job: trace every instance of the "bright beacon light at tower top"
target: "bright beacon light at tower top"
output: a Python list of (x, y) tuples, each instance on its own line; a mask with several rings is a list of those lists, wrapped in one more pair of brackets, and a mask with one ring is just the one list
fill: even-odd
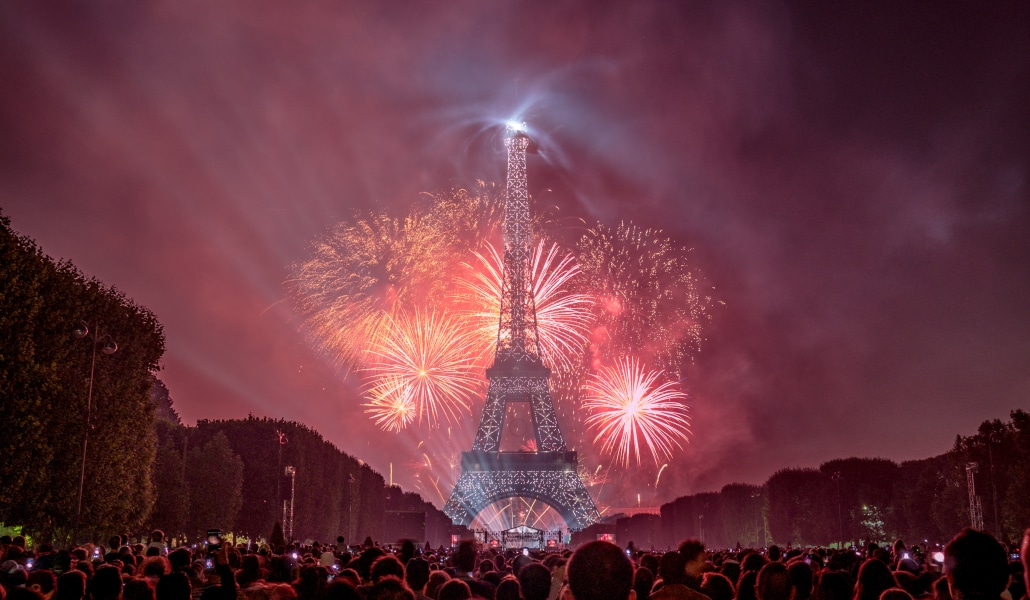
[(509, 132), (514, 133), (526, 133), (527, 129), (526, 123), (512, 119), (507, 121), (507, 128)]

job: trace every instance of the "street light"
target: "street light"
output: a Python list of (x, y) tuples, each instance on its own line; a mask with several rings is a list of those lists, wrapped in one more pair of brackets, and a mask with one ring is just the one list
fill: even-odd
[(80, 339), (90, 338), (92, 342), (92, 353), (83, 442), (82, 456), (76, 515), (72, 536), (72, 543), (76, 543), (81, 516), (89, 432), (92, 428), (92, 399), (97, 351), (99, 345), (103, 354), (108, 355), (114, 354), (118, 349), (118, 345), (109, 334), (101, 334), (99, 324), (97, 330), (91, 333), (89, 326), (86, 321), (81, 321), (79, 325), (74, 328), (72, 332), (75, 338)]
[(348, 473), (347, 479), (349, 500), (348, 503), (348, 523), (347, 532), (349, 543), (353, 544), (358, 531), (354, 528), (353, 518), (354, 490), (354, 486), (356, 479), (352, 473)]
[(757, 547), (761, 547), (763, 545), (761, 542), (761, 529), (759, 525), (759, 504), (761, 496), (761, 492), (757, 491), (753, 491), (750, 496), (753, 501), (755, 528), (755, 534), (756, 536), (755, 543)]
[(1002, 442), (998, 432), (991, 432), (987, 439), (987, 443), (989, 454), (990, 476), (991, 480), (995, 533), (999, 538), (1003, 537), (1001, 532), (998, 505), (997, 492), (995, 480), (995, 473), (993, 459), (993, 444)]
[(843, 549), (843, 535), (842, 516), (841, 507), (840, 484), (842, 476), (840, 471), (834, 471), (832, 474), (832, 479), (836, 484), (836, 494), (837, 498), (839, 538), (840, 549)]
[(296, 470), (294, 466), (287, 466), (285, 469), (284, 474), (291, 478), (291, 494), (289, 502), (289, 509), (287, 513), (285, 499), (284, 503), (283, 521), (288, 522), (289, 532), (287, 539), (292, 542), (294, 533), (294, 512), (295, 490), (295, 482)]
[[(273, 506), (278, 510), (278, 504), (284, 502), (281, 491), (281, 486), (283, 474), (282, 461), (283, 447), (289, 442), (284, 430), (280, 429), (275, 431), (278, 438), (278, 459), (276, 471), (276, 494)], [(284, 529), (286, 527), (285, 518), (285, 508), (284, 515), (281, 524)]]

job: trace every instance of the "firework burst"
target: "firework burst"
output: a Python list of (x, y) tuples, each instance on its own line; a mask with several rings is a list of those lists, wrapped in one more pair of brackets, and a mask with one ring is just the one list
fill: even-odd
[[(572, 254), (562, 251), (557, 244), (548, 245), (541, 239), (532, 253), (532, 291), (536, 309), (536, 319), (540, 345), (545, 361), (560, 370), (568, 370), (583, 353), (594, 318), (592, 313), (593, 299), (588, 295), (574, 291), (574, 283), (579, 276), (580, 270)], [(470, 306), (464, 313), (471, 323), (484, 357), (488, 356), (496, 347), (503, 276), (503, 259), (493, 245), (488, 245), (484, 253), (474, 252), (478, 264), (463, 263), (470, 275), (458, 281), (458, 286), (471, 301)]]
[(442, 298), (447, 273), (451, 267), (446, 258), (454, 256), (455, 237), (433, 225), (430, 219), (411, 216), (402, 219), (380, 214), (338, 225), (330, 234), (317, 242), (311, 260), (293, 266), (293, 276), (287, 282), (288, 289), (297, 302), (304, 318), (306, 327), (319, 348), (340, 367), (362, 365), (368, 348), (378, 343), (389, 323), (390, 316), (399, 310), (412, 308), (419, 302)]
[(645, 446), (657, 465), (670, 457), (675, 449), (681, 448), (689, 433), (689, 420), (685, 403), (686, 396), (671, 382), (659, 382), (662, 372), (645, 370), (635, 358), (617, 361), (616, 368), (602, 367), (599, 373), (589, 378), (584, 386), (587, 397), (583, 406), (591, 412), (585, 422), (589, 430), (595, 432), (594, 443), (600, 443), (602, 453), (612, 455), (617, 464), (628, 467), (632, 459), (639, 465), (641, 461), (641, 445)]
[(380, 427), (387, 431), (399, 432), (411, 424), (415, 416), (416, 411), (411, 395), (411, 389), (403, 379), (390, 379), (385, 377), (368, 391), (370, 402), (363, 405), (373, 421)]
[(615, 230), (599, 224), (582, 236), (578, 244), (578, 257), (587, 287), (596, 296), (595, 313), (598, 325), (592, 340), (592, 352), (599, 363), (607, 363), (621, 356), (635, 355), (657, 365), (676, 379), (681, 379), (683, 366), (700, 350), (703, 340), (703, 327), (710, 319), (711, 297), (701, 292), (701, 280), (688, 260), (690, 250), (675, 244), (659, 230), (643, 229), (631, 224), (622, 223)]
[[(470, 410), (470, 399), (480, 393), (482, 382), (471, 356), (470, 338), (459, 326), (456, 320), (430, 312), (415, 311), (410, 316), (404, 312), (388, 319), (389, 323), (375, 346), (369, 350), (369, 365), (363, 370), (371, 376), (368, 391), (370, 409), (378, 409), (377, 399), (385, 398), (381, 405), (385, 408), (398, 407), (403, 411), (408, 403), (419, 425), (425, 420), (430, 427), (437, 426), (442, 418), (448, 422), (456, 422)], [(385, 419), (386, 423), (394, 423), (397, 419)]]

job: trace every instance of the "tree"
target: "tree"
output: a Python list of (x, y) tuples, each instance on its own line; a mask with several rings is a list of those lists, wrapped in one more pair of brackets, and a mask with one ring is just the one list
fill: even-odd
[(812, 545), (829, 543), (833, 537), (831, 524), (835, 522), (830, 507), (835, 507), (832, 483), (830, 477), (815, 469), (782, 469), (774, 474), (765, 484), (768, 494), (768, 526), (774, 542), (780, 544), (797, 544)]
[(721, 501), (726, 517), (724, 523), (724, 536), (727, 547), (732, 547), (739, 543), (745, 547), (761, 547), (763, 537), (761, 533), (764, 527), (764, 516), (762, 511), (764, 494), (760, 486), (739, 483), (725, 485), (720, 492)]
[(273, 527), (272, 532), (269, 538), (269, 543), (273, 549), (284, 546), (286, 542), (282, 526), (279, 520), (275, 520)]
[[(69, 262), (56, 263), (44, 255), (32, 241), (14, 234), (7, 219), (0, 217), (0, 332), (0, 420), (6, 427), (0, 443), (2, 490), (0, 494), (0, 520), (24, 525), (26, 532), (45, 538), (66, 539), (78, 518), (77, 487), (68, 484), (79, 481), (85, 459), (80, 530), (94, 536), (139, 526), (149, 511), (153, 500), (150, 472), (154, 454), (153, 407), (148, 398), (149, 378), (164, 351), (163, 331), (153, 313), (95, 279), (85, 277)], [(101, 353), (97, 347), (115, 339), (121, 347), (112, 356)], [(71, 332), (85, 320), (91, 334), (78, 340)], [(89, 441), (84, 457), (83, 444), (88, 430)]]
[(181, 419), (174, 407), (170, 392), (162, 381), (151, 373), (150, 378), (151, 384), (149, 393), (151, 401), (155, 406), (155, 419), (162, 420), (174, 425), (182, 425)]
[(243, 462), (238, 455), (234, 453), (225, 434), (217, 431), (211, 439), (189, 451), (186, 469), (186, 477), (190, 491), (189, 532), (198, 536), (210, 528), (219, 528), (225, 531), (233, 531), (236, 518), (242, 504), (243, 473), (244, 469)]
[(49, 404), (48, 400), (53, 384), (55, 366), (37, 361), (35, 326), (46, 305), (42, 290), (46, 279), (51, 276), (54, 268), (34, 243), (18, 236), (10, 229), (10, 220), (0, 214), (0, 333), (0, 407), (0, 419), (5, 431), (0, 437), (0, 482), (0, 521), (10, 522), (13, 516), (24, 509), (22, 505), (26, 497), (35, 498), (46, 482), (46, 465), (50, 464), (54, 455), (45, 426)]
[(189, 507), (190, 491), (186, 477), (186, 447), (188, 438), (185, 427), (173, 425), (164, 420), (157, 420), (155, 424), (158, 442), (153, 472), (155, 493), (155, 502), (148, 522), (150, 529), (161, 529), (172, 535), (182, 534), (186, 531)]
[(897, 529), (894, 512), (894, 487), (900, 475), (899, 465), (890, 460), (878, 458), (852, 458), (830, 460), (818, 468), (833, 482), (831, 505), (832, 539), (857, 541), (866, 539), (881, 540), (896, 536)]

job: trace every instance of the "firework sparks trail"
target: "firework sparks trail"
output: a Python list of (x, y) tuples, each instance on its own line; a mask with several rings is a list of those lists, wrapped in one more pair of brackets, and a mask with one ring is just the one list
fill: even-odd
[(631, 224), (621, 223), (615, 230), (600, 224), (581, 236), (576, 254), (588, 288), (598, 296), (595, 311), (599, 326), (592, 341), (592, 351), (598, 364), (612, 361), (621, 356), (635, 355), (659, 366), (675, 379), (681, 379), (683, 365), (700, 350), (703, 340), (703, 326), (710, 318), (711, 297), (700, 292), (701, 280), (688, 260), (690, 250), (676, 245), (659, 230), (643, 229)]
[(372, 376), (367, 392), (372, 399), (370, 407), (381, 397), (392, 397), (400, 393), (409, 402), (419, 425), (425, 420), (430, 427), (437, 426), (442, 418), (449, 422), (456, 422), (470, 410), (470, 398), (478, 394), (483, 384), (472, 359), (469, 346), (470, 340), (454, 319), (428, 312), (415, 311), (411, 316), (403, 313), (389, 319), (390, 323), (376, 346), (369, 350), (371, 364), (363, 370)]
[(362, 365), (367, 357), (367, 349), (377, 344), (388, 326), (390, 316), (400, 309), (413, 309), (417, 302), (441, 298), (450, 264), (439, 258), (450, 256), (455, 243), (454, 236), (434, 224), (432, 219), (414, 216), (401, 219), (380, 214), (350, 222), (341, 223), (327, 236), (315, 243), (312, 259), (293, 266), (291, 279), (287, 281), (287, 289), (296, 299), (309, 334), (319, 348), (341, 368)]
[(618, 361), (615, 368), (603, 367), (598, 374), (588, 379), (584, 386), (587, 396), (583, 406), (591, 412), (586, 421), (587, 428), (596, 432), (594, 442), (601, 442), (601, 453), (613, 456), (616, 463), (628, 468), (632, 457), (639, 466), (641, 462), (641, 442), (646, 447), (657, 464), (671, 457), (674, 449), (681, 448), (689, 433), (689, 420), (684, 402), (686, 396), (671, 382), (658, 383), (661, 371), (646, 371), (635, 357)]
[[(589, 295), (573, 291), (573, 284), (581, 272), (572, 254), (562, 251), (556, 243), (547, 248), (544, 240), (539, 240), (532, 257), (533, 293), (541, 351), (550, 365), (561, 370), (569, 370), (584, 350), (594, 318), (592, 313), (593, 301)], [(472, 300), (473, 307), (464, 313), (474, 325), (483, 356), (489, 356), (496, 346), (503, 278), (503, 260), (494, 246), (488, 244), (484, 253), (474, 252), (478, 265), (462, 263), (472, 274), (457, 283)]]
[(664, 463), (659, 470), (655, 482), (654, 487), (657, 493), (658, 486), (661, 476), (663, 472), (669, 465), (668, 463)]
[(387, 431), (400, 432), (413, 422), (416, 411), (412, 400), (410, 388), (402, 378), (384, 378), (369, 391), (370, 401), (363, 405), (375, 424)]

